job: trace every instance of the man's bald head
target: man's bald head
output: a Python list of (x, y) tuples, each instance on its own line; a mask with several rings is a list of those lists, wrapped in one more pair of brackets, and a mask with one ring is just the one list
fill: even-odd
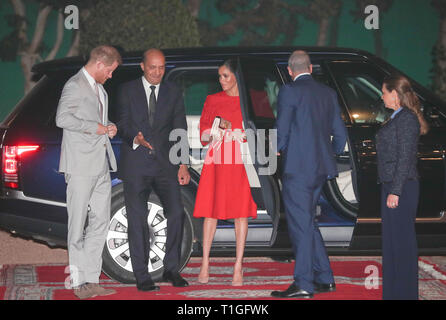
[(300, 74), (305, 73), (312, 73), (312, 65), (308, 53), (302, 50), (297, 50), (293, 52), (289, 58), (288, 63), (288, 71), (290, 75), (293, 79)]
[(151, 49), (146, 50), (143, 55), (143, 63), (144, 63), (149, 59), (153, 57), (163, 57), (161, 58), (165, 59), (164, 53), (159, 49), (155, 48), (151, 48)]
[(145, 51), (143, 56), (143, 60), (140, 65), (144, 73), (144, 76), (149, 83), (153, 85), (157, 85), (161, 82), (165, 72), (165, 56), (161, 50), (154, 48), (152, 48), (146, 51)]

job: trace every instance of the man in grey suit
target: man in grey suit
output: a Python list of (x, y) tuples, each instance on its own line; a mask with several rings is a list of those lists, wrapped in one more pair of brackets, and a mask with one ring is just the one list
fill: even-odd
[[(115, 137), (118, 128), (112, 123), (108, 121), (108, 96), (102, 85), (111, 77), (113, 72), (122, 61), (119, 53), (115, 48), (108, 46), (98, 46), (91, 51), (88, 63), (76, 74), (68, 80), (63, 89), (56, 114), (56, 125), (63, 130), (59, 171), (64, 173), (67, 187), (68, 235), (67, 241), (70, 267), (71, 284), (74, 289), (74, 294), (81, 299), (112, 294), (116, 291), (99, 287), (99, 277), (102, 265), (102, 253), (105, 242), (110, 215), (111, 191), (110, 169), (115, 172), (117, 168), (115, 157), (109, 139)], [(88, 226), (84, 232), (84, 226), (88, 216)]]

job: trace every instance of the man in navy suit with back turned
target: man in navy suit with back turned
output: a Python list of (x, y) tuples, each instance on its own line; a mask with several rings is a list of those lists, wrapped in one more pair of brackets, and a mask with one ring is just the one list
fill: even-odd
[(288, 72), (294, 81), (285, 85), (280, 89), (278, 97), (278, 115), (277, 119), (278, 141), (278, 150), (283, 157), (282, 195), (285, 208), (289, 234), (295, 257), (294, 282), (284, 291), (272, 291), (271, 296), (281, 298), (312, 298), (314, 293), (335, 291), (334, 277), (319, 229), (315, 222), (315, 215), (317, 202), (320, 197), (322, 188), (327, 179), (337, 176), (337, 168), (334, 156), (343, 152), (347, 138), (346, 129), (341, 117), (336, 92), (330, 88), (314, 80), (311, 75), (312, 67), (308, 54), (304, 51), (294, 51), (290, 57), (288, 63)]
[(165, 71), (165, 58), (163, 52), (157, 49), (149, 49), (144, 53), (143, 60), (140, 65), (144, 73), (142, 77), (121, 85), (118, 92), (119, 117), (118, 126), (122, 139), (119, 169), (119, 177), (123, 180), (125, 201), (128, 223), (128, 231), (129, 247), (133, 270), (137, 283), (138, 291), (157, 291), (160, 287), (155, 285), (148, 271), (150, 244), (150, 231), (147, 223), (148, 213), (147, 202), (152, 191), (155, 191), (160, 199), (167, 220), (166, 251), (163, 261), (164, 265), (164, 271), (163, 278), (177, 287), (184, 287), (188, 285), (187, 281), (179, 275), (182, 236), (183, 232), (184, 213), (180, 190), (180, 185), (188, 184), (190, 180), (188, 168), (186, 164), (177, 165), (170, 163), (169, 152), (175, 142), (169, 141), (169, 134), (176, 129), (187, 130), (185, 111), (181, 90), (174, 83), (162, 81)]

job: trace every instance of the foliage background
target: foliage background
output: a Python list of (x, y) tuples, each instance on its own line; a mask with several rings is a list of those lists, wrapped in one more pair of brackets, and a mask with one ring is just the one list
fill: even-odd
[[(57, 29), (59, 14), (56, 7), (63, 3), (78, 3), (90, 10), (81, 23), (81, 38), (79, 52), (86, 51), (94, 44), (91, 39), (98, 39), (95, 29), (105, 25), (110, 33), (99, 40), (106, 40), (113, 36), (127, 41), (122, 42), (125, 49), (136, 49), (141, 42), (141, 51), (152, 44), (143, 40), (151, 36), (155, 44), (165, 48), (204, 45), (231, 46), (244, 45), (278, 45), (287, 44), (307, 46), (325, 45), (363, 49), (379, 55), (425, 86), (435, 88), (440, 95), (446, 92), (443, 88), (446, 81), (443, 43), (446, 36), (446, 0), (167, 0), (116, 0), (84, 1), (22, 0), (26, 5), (27, 34), (31, 39), (36, 28), (37, 16), (43, 6), (53, 2), (54, 8), (48, 16), (41, 45), (38, 51), (40, 59), (48, 57), (58, 37)], [(0, 120), (6, 116), (23, 95), (26, 82), (19, 54), (0, 59)], [(0, 40), (13, 35), (14, 25), (11, 20), (14, 15), (13, 0), (0, 0)], [(380, 30), (367, 30), (364, 26), (364, 8), (366, 4), (376, 4), (380, 10)], [(55, 58), (65, 57), (69, 52), (76, 34), (66, 29)], [(100, 9), (93, 7), (107, 1), (110, 7)], [(6, 50), (6, 41), (0, 43), (0, 53)], [(144, 18), (143, 12), (152, 14), (151, 20)], [(133, 11), (125, 10), (126, 6), (133, 3)], [(108, 19), (104, 23), (101, 18)]]
[(80, 48), (81, 53), (87, 54), (95, 46), (106, 43), (121, 47), (127, 51), (136, 51), (153, 46), (167, 48), (198, 46), (200, 37), (195, 19), (191, 16), (187, 8), (182, 4), (181, 0), (158, 1), (134, 0), (117, 1), (113, 0), (106, 0), (100, 2), (90, 10), (90, 14), (81, 27), (82, 37)]

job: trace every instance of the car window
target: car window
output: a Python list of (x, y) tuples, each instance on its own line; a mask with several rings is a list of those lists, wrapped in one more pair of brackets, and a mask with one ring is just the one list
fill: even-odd
[(33, 127), (55, 127), (55, 121), (54, 121), (60, 96), (65, 83), (72, 74), (70, 73), (59, 73), (42, 77), (34, 87), (16, 107), (4, 121), (4, 124), (7, 124), (14, 120), (14, 126)]
[(244, 74), (246, 87), (250, 97), (251, 105), (250, 111), (251, 117), (255, 123), (267, 121), (268, 122), (275, 121), (277, 114), (277, 98), (281, 83), (279, 81), (280, 78), (276, 70), (272, 71), (267, 69), (259, 68), (250, 68), (250, 70)]
[(186, 112), (187, 116), (200, 116), (202, 112), (203, 106), (207, 96), (218, 92), (222, 90), (218, 80), (218, 66), (213, 67), (208, 67), (202, 68), (198, 67), (194, 68), (177, 68), (172, 70), (168, 75), (168, 79), (175, 82), (179, 86), (183, 93)]
[[(329, 65), (339, 86), (346, 103), (347, 107), (354, 122), (364, 124), (382, 123), (389, 118), (393, 111), (385, 107), (381, 98), (382, 94), (382, 85), (385, 75), (381, 70), (367, 63), (361, 62), (334, 62)], [(420, 98), (421, 108), (425, 118), (431, 127), (446, 127), (446, 116), (444, 111), (434, 103), (425, 99), (417, 92), (418, 97)]]
[(190, 162), (191, 166), (195, 171), (200, 172), (203, 166), (205, 156), (208, 147), (203, 148), (200, 141), (200, 134), (199, 125), (201, 113), (207, 96), (222, 91), (218, 78), (218, 66), (207, 66), (205, 67), (178, 67), (171, 70), (166, 75), (166, 79), (174, 82), (179, 86), (183, 93), (188, 131), (188, 137), (190, 149)]
[[(320, 61), (315, 61), (312, 65), (312, 75), (313, 79), (319, 82), (332, 88), (337, 92), (337, 89), (331, 78), (327, 74), (325, 68)], [(292, 81), (291, 77), (288, 72), (287, 67), (287, 62), (282, 62), (278, 64), (280, 71), (284, 77), (286, 82)], [(341, 115), (345, 123), (347, 123), (349, 118), (347, 113), (342, 109)], [(339, 104), (342, 108), (342, 104), (338, 93)]]
[(336, 80), (346, 104), (347, 108), (354, 123), (365, 124), (383, 123), (390, 116), (391, 111), (385, 108), (384, 104), (381, 98), (382, 92), (382, 84), (385, 74), (373, 66), (369, 64), (361, 62), (335, 62), (330, 64), (330, 68)]
[(424, 116), (430, 127), (446, 127), (446, 114), (445, 110), (438, 106), (434, 103), (424, 99), (420, 97), (421, 108), (422, 108)]
[[(311, 76), (317, 81), (331, 87), (335, 89), (334, 85), (329, 80), (320, 63), (316, 62), (312, 64), (312, 72)], [(291, 77), (288, 72), (287, 68), (288, 64), (287, 62), (282, 62), (278, 64), (279, 68), (284, 76), (286, 82), (290, 82), (292, 81)]]
[[(70, 77), (75, 74), (78, 70), (74, 70), (67, 72), (60, 72), (44, 76), (33, 89), (18, 106), (19, 109), (13, 111), (12, 115), (5, 119), (6, 124), (9, 118), (15, 114), (17, 115), (14, 121), (15, 125), (37, 126), (56, 127), (55, 120), (57, 108), (63, 87)], [(117, 87), (124, 82), (134, 79), (142, 75), (141, 69), (139, 68), (118, 68), (113, 74), (113, 78), (107, 81), (104, 86), (108, 94), (109, 100), (109, 119), (113, 122), (117, 121), (116, 117), (117, 109), (116, 101)]]
[(279, 89), (279, 85), (276, 79), (272, 74), (266, 73), (258, 73), (254, 72), (249, 74), (247, 83), (249, 90), (249, 94), (251, 98), (254, 115), (257, 118), (264, 118), (275, 119), (277, 115), (277, 97)]

